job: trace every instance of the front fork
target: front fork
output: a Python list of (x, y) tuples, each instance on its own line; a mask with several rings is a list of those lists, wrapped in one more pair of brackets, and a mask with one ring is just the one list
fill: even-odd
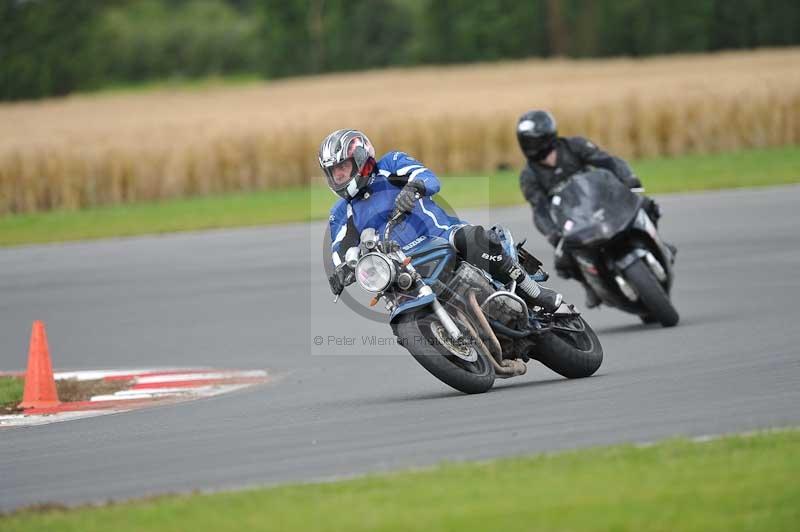
[[(459, 328), (445, 309), (438, 300), (435, 294), (433, 299), (431, 305), (439, 321), (448, 333), (451, 338), (456, 341), (460, 340), (463, 336)], [(419, 288), (419, 296), (426, 296), (433, 295), (431, 287), (423, 282), (422, 278), (411, 263), (410, 259), (406, 257), (402, 250), (398, 250), (397, 253), (403, 265), (406, 269), (414, 278)]]
[[(434, 298), (431, 305), (439, 321), (446, 330), (451, 338), (456, 341), (461, 339), (463, 335), (456, 324), (437, 298)], [(433, 293), (432, 289), (425, 283), (419, 290), (420, 295), (429, 295)]]

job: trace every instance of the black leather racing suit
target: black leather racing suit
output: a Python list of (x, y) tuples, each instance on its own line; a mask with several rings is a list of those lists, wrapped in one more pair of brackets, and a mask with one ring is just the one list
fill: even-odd
[[(520, 175), (520, 187), (525, 198), (532, 206), (534, 224), (554, 247), (561, 236), (559, 228), (554, 224), (549, 213), (552, 190), (559, 184), (575, 174), (586, 170), (590, 167), (604, 168), (610, 171), (630, 188), (641, 187), (641, 182), (625, 161), (600, 149), (586, 138), (580, 137), (560, 137), (556, 139), (555, 148), (557, 152), (556, 165), (551, 167), (536, 161), (528, 160)], [(569, 256), (556, 257), (556, 269), (562, 277), (572, 277), (582, 281), (582, 276)], [(646, 197), (645, 209), (656, 222), (658, 217), (658, 206)]]
[(556, 166), (552, 167), (528, 160), (520, 175), (520, 185), (523, 195), (533, 208), (533, 221), (539, 231), (553, 244), (560, 238), (560, 232), (550, 217), (549, 211), (552, 191), (556, 186), (575, 174), (584, 171), (589, 167), (603, 168), (609, 170), (630, 188), (640, 187), (641, 183), (624, 160), (606, 153), (584, 137), (558, 137), (555, 146), (557, 153)]

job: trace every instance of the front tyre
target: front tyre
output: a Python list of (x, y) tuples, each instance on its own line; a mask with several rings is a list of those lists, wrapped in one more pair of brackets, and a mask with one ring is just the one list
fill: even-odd
[(536, 342), (534, 358), (552, 370), (567, 378), (582, 378), (592, 376), (602, 364), (603, 356), (603, 349), (595, 333), (588, 324), (580, 315), (572, 314), (563, 315), (555, 314), (552, 319), (552, 325), (549, 331), (543, 333)]
[(679, 314), (673, 306), (669, 297), (651, 270), (643, 260), (636, 260), (624, 270), (625, 279), (631, 284), (638, 295), (641, 303), (648, 312), (647, 316), (655, 320), (665, 327), (675, 326), (679, 320)]
[[(461, 392), (470, 394), (483, 393), (492, 388), (495, 379), (494, 368), (488, 353), (483, 352), (476, 342), (467, 342), (468, 345), (454, 345), (447, 335), (442, 333), (442, 327), (435, 315), (430, 309), (424, 309), (402, 316), (396, 326), (395, 331), (399, 341), (426, 370), (444, 383)], [(463, 324), (453, 319), (468, 339), (469, 334)], [(465, 360), (465, 358), (474, 359), (474, 361)]]

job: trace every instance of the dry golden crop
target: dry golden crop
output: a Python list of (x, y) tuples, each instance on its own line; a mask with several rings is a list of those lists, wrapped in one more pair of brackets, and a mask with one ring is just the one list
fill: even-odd
[(518, 114), (540, 106), (555, 111), (563, 133), (587, 135), (608, 149), (625, 156), (654, 156), (800, 143), (800, 48), (785, 49), (645, 59), (520, 61), (467, 66), (414, 68), (303, 78), (233, 87), (84, 95), (38, 102), (0, 105), (0, 214), (27, 212), (301, 184), (319, 173), (315, 158), (318, 141), (333, 128), (353, 127), (365, 130), (379, 149), (406, 149), (439, 173), (490, 171), (502, 165), (516, 166), (522, 162), (513, 133)]

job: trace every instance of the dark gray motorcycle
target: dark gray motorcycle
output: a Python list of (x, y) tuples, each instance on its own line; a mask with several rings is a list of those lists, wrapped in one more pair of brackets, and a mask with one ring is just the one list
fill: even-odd
[(643, 208), (643, 198), (629, 189), (607, 170), (596, 169), (584, 173), (576, 174), (556, 188), (551, 200), (550, 215), (563, 236), (556, 248), (556, 254), (568, 253), (573, 256), (585, 279), (605, 304), (639, 316), (645, 323), (656, 322), (667, 328), (679, 322), (679, 315), (672, 303), (670, 293), (674, 278), (674, 256), (659, 235), (655, 226)]

